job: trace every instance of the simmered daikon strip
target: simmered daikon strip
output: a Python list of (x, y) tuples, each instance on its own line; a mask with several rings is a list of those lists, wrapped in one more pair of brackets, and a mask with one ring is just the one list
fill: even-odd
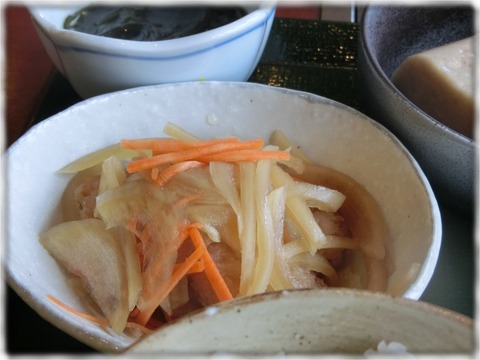
[[(287, 196), (286, 204), (287, 214), (296, 224), (301, 233), (303, 238), (307, 243), (309, 251), (312, 255), (319, 249), (326, 246), (326, 237), (313, 216), (312, 212), (302, 197), (298, 196)], [(274, 187), (291, 186), (294, 184), (294, 180), (284, 171), (277, 165), (272, 167), (271, 181)]]
[[(96, 206), (99, 215), (105, 222), (108, 228), (116, 226), (126, 226), (132, 218), (142, 216), (144, 222), (153, 217), (152, 213), (156, 208), (159, 213), (162, 206), (168, 204), (173, 204), (175, 199), (171, 193), (163, 191), (151, 184), (143, 181), (136, 181), (134, 182), (127, 182), (121, 187), (110, 189), (104, 192), (97, 197)], [(157, 204), (155, 193), (158, 193), (159, 199), (162, 195), (166, 198)]]
[(111, 156), (105, 160), (102, 164), (102, 172), (100, 180), (98, 193), (100, 194), (109, 189), (117, 188), (126, 181), (127, 174), (125, 170), (125, 167), (119, 159), (115, 156)]
[(304, 199), (309, 207), (329, 212), (336, 212), (342, 205), (346, 197), (338, 191), (322, 186), (304, 182), (296, 182), (288, 186), (287, 191), (289, 196), (299, 196)]
[(94, 218), (61, 223), (51, 228), (40, 236), (40, 241), (53, 257), (64, 266), (68, 271), (81, 278), (86, 286), (85, 287), (105, 316), (114, 330), (120, 334), (124, 329), (129, 313), (127, 286), (127, 277), (124, 257), (121, 245), (106, 229), (104, 223), (100, 220)]
[(383, 259), (385, 256), (385, 245), (388, 234), (383, 215), (377, 203), (370, 193), (366, 191), (363, 186), (347, 175), (338, 171), (318, 165), (307, 165), (304, 173), (302, 176), (306, 181), (315, 182), (327, 187), (338, 190), (346, 196), (346, 200), (339, 212), (344, 218), (349, 227), (350, 231), (365, 255), (377, 259)]
[(179, 213), (164, 205), (165, 209), (161, 212), (153, 211), (157, 215), (149, 220), (149, 238), (143, 249), (143, 256), (142, 271), (144, 279), (143, 290), (136, 306), (143, 312), (150, 313), (149, 315), (142, 319), (141, 324), (144, 325), (155, 309), (163, 299), (164, 293), (169, 283), (177, 258), (177, 250), (182, 240), (180, 236), (180, 228), (185, 225)]
[(271, 190), (270, 178), (271, 160), (261, 160), (257, 162), (255, 177), (255, 207), (257, 230), (256, 238), (257, 240), (257, 253), (252, 282), (248, 288), (247, 294), (253, 294), (265, 292), (269, 283), (274, 261), (274, 253), (273, 222), (269, 207), (267, 200), (267, 196)]
[(165, 186), (166, 190), (177, 194), (181, 198), (195, 194), (201, 195), (201, 197), (192, 204), (226, 204), (228, 203), (215, 187), (210, 175), (209, 168), (207, 167), (203, 167), (201, 168), (194, 168), (176, 175), (175, 180), (170, 182)]
[(216, 242), (217, 243), (221, 241), (221, 237), (219, 232), (217, 228), (211, 224), (205, 223), (204, 223), (200, 230), (201, 232), (205, 233), (212, 242)]
[(238, 192), (235, 172), (237, 169), (236, 165), (222, 162), (210, 162), (209, 167), (211, 178), (215, 186), (219, 192), (226, 200), (232, 208), (237, 216), (238, 232), (240, 234), (243, 228), (243, 222), (241, 208), (240, 197)]
[(286, 243), (282, 246), (282, 250), (285, 258), (288, 259), (293, 257), (298, 254), (305, 252), (309, 252), (309, 248), (307, 247), (305, 242), (301, 240), (293, 240)]
[(272, 191), (268, 197), (269, 204), (273, 222), (275, 258), (270, 280), (270, 285), (273, 290), (279, 290), (296, 288), (298, 284), (294, 279), (283, 250), (283, 236), (285, 213), (286, 190), (285, 187), (280, 187)]
[[(290, 155), (290, 159), (288, 160), (278, 160), (278, 164), (279, 163), (291, 169), (296, 173), (300, 175), (302, 174), (305, 168), (305, 164), (303, 160), (300, 158), (291, 154)], [(286, 151), (289, 152), (291, 151), (291, 148), (287, 148)]]
[(170, 122), (167, 122), (163, 128), (163, 132), (167, 135), (173, 138), (178, 140), (189, 141), (196, 141), (200, 140), (198, 137), (190, 133), (183, 128), (177, 125)]
[(127, 182), (121, 187), (108, 190), (97, 197), (97, 208), (98, 212), (108, 227), (121, 226), (129, 229), (129, 222), (132, 218), (136, 219), (141, 228), (137, 234), (142, 244), (141, 252), (143, 256), (142, 271), (144, 279), (143, 290), (137, 305), (141, 311), (148, 310), (158, 301), (157, 296), (167, 284), (173, 269), (176, 259), (178, 246), (180, 241), (179, 230), (182, 223), (182, 212), (181, 208), (173, 206), (178, 197), (174, 194), (147, 182)]
[[(122, 148), (119, 143), (102, 148), (96, 151), (90, 153), (68, 164), (59, 170), (57, 171), (60, 173), (75, 173), (99, 164), (111, 156), (115, 156), (119, 159), (129, 159), (134, 158), (139, 156), (143, 153), (135, 150), (131, 150)], [(149, 156), (152, 154), (147, 151), (145, 154)]]
[(271, 135), (269, 141), (270, 145), (275, 145), (284, 150), (289, 148), (290, 153), (295, 157), (299, 158), (305, 163), (314, 163), (294, 144), (293, 144), (283, 132), (279, 130), (275, 130)]
[(336, 270), (334, 269), (326, 258), (317, 252), (313, 256), (306, 252), (303, 252), (296, 255), (289, 259), (289, 264), (298, 266), (306, 270), (310, 270), (324, 275), (329, 278), (334, 279), (336, 278)]
[(93, 217), (95, 210), (95, 199), (98, 193), (98, 186), (100, 175), (102, 170), (100, 164), (80, 171), (71, 178), (63, 192), (61, 199), (61, 206), (63, 221), (67, 221), (78, 220), (90, 217)]
[(200, 223), (204, 225), (200, 229), (203, 233), (207, 234), (210, 239), (215, 242), (221, 242), (221, 237), (218, 229), (226, 225), (232, 215), (232, 210), (228, 206), (212, 204), (194, 204), (196, 205), (191, 205), (186, 208), (187, 217), (191, 223)]
[(246, 294), (249, 286), (252, 280), (256, 254), (256, 225), (255, 205), (255, 178), (256, 164), (248, 162), (239, 164), (240, 184), (241, 215), (243, 220), (243, 224), (242, 229), (239, 233), (241, 248), (241, 263), (240, 290), (240, 294)]
[(134, 234), (122, 227), (115, 227), (108, 230), (120, 245), (124, 256), (127, 277), (128, 295), (128, 307), (131, 312), (135, 307), (143, 287), (143, 279), (141, 271), (140, 259), (136, 247), (136, 240)]

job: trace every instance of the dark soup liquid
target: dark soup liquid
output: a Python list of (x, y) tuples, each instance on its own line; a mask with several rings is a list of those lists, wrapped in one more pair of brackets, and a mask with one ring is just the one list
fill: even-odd
[(145, 41), (153, 41), (180, 38), (217, 28), (232, 22), (246, 15), (246, 10), (240, 7), (203, 7), (191, 6), (187, 7), (179, 6), (158, 7), (140, 6), (119, 7), (101, 6), (89, 6), (79, 10), (65, 19), (64, 28), (95, 35), (128, 40)]

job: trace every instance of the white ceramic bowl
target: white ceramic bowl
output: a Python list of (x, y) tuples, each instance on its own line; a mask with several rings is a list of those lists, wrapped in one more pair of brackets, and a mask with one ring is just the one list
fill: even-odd
[[(376, 350), (381, 340), (389, 344), (389, 349), (373, 355), (385, 358), (396, 356), (403, 359), (423, 355), (474, 355), (476, 351), (474, 322), (471, 318), (427, 303), (389, 296), (382, 294), (348, 290), (315, 290), (288, 291), (259, 295), (213, 306), (204, 311), (187, 316), (148, 335), (125, 352), (125, 357), (140, 356), (199, 356), (256, 356), (329, 355), (347, 355), (362, 358), (369, 349)], [(392, 342), (401, 344), (406, 347), (403, 354), (399, 354)]]
[(476, 186), (476, 160), (477, 142), (453, 130), (439, 122), (421, 110), (401, 93), (393, 84), (391, 80), (392, 73), (409, 55), (471, 36), (475, 30), (474, 9), (469, 6), (454, 6), (446, 4), (441, 6), (385, 6), (379, 5), (367, 7), (364, 15), (360, 32), (359, 61), (359, 80), (363, 105), (367, 115), (383, 124), (401, 140), (418, 161), (432, 185), (437, 197), (447, 205), (466, 213), (471, 213), (474, 207)]
[(253, 72), (262, 54), (269, 35), (275, 12), (274, 2), (267, 0), (245, 6), (248, 12), (243, 18), (213, 30), (177, 39), (147, 42), (122, 40), (99, 36), (63, 29), (63, 23), (66, 17), (87, 4), (85, 3), (58, 3), (54, 6), (38, 6), (33, 3), (30, 9), (39, 36), (47, 52), (58, 69), (70, 82), (74, 89), (81, 97), (86, 98), (96, 95), (137, 86), (201, 80), (230, 81), (246, 81)]
[(9, 149), (7, 161), (8, 215), (6, 224), (8, 253), (5, 263), (8, 282), (19, 295), (43, 317), (74, 337), (98, 350), (115, 352), (124, 349), (136, 339), (124, 335), (118, 336), (64, 311), (45, 299), (48, 294), (81, 311), (88, 311), (65, 281), (65, 275), (39, 242), (38, 235), (60, 219), (58, 202), (69, 177), (54, 172), (83, 155), (126, 138), (161, 136), (164, 123), (171, 121), (200, 137), (235, 136), (246, 139), (262, 137), (267, 140), (273, 130), (280, 129), (314, 161), (346, 173), (363, 185), (374, 197), (382, 209), (391, 237), (387, 247), (391, 255), (394, 271), (388, 282), (387, 293), (418, 300), (431, 278), (439, 255), (442, 231), (439, 209), (431, 188), (417, 163), (398, 140), (383, 127), (359, 112), (337, 102), (307, 93), (249, 83), (194, 82), (144, 87), (99, 96), (80, 103), (36, 125)]

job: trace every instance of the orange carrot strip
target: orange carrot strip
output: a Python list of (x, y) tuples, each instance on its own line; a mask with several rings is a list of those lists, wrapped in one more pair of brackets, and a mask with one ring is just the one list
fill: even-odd
[[(204, 263), (205, 267), (205, 273), (219, 301), (223, 301), (232, 299), (233, 297), (230, 291), (218, 269), (216, 265), (211, 257), (210, 253), (206, 251), (203, 256)], [(190, 226), (189, 229), (190, 236), (193, 242), (196, 247), (205, 246), (202, 236), (199, 230), (196, 226)]]
[[(160, 146), (155, 145), (152, 149), (152, 155), (158, 155), (189, 150), (202, 147), (207, 146), (218, 144), (236, 143), (240, 143), (240, 139), (231, 137), (231, 138), (214, 139), (210, 140), (192, 141), (183, 141), (183, 144), (179, 145), (178, 149), (172, 148), (168, 149)], [(181, 140), (176, 140), (179, 141)]]
[(65, 304), (53, 296), (51, 295), (47, 295), (47, 298), (54, 303), (64, 309), (78, 316), (97, 324), (100, 325), (108, 326), (109, 324), (107, 320), (102, 318), (101, 318), (91, 315), (83, 313)]
[(168, 163), (174, 163), (189, 160), (195, 160), (199, 157), (211, 154), (234, 150), (255, 149), (260, 149), (264, 143), (262, 139), (249, 140), (251, 141), (237, 142), (217, 143), (215, 144), (202, 146), (195, 148), (182, 151), (156, 155), (151, 157), (134, 160), (127, 164), (127, 171), (130, 173), (137, 172)]
[[(189, 227), (191, 226), (195, 226), (199, 228), (201, 228), (203, 227), (203, 223), (197, 222), (193, 223), (191, 223), (187, 225), (181, 226), (179, 230), (179, 240), (177, 250), (179, 249), (184, 242), (184, 241), (190, 237), (189, 231)], [(180, 202), (184, 199), (180, 199), (179, 202)], [(185, 197), (188, 198), (189, 196)]]
[[(193, 260), (190, 260), (190, 257), (196, 258), (195, 251), (199, 248), (197, 248), (183, 261), (175, 264), (170, 281), (176, 280), (174, 284), (171, 284), (175, 287), (182, 277), (181, 275), (184, 271), (186, 275), (191, 272), (199, 272), (198, 269), (204, 267), (204, 263), (203, 258), (204, 251), (207, 251), (205, 246), (205, 249), (198, 252), (203, 254), (198, 260), (192, 263)], [(178, 276), (181, 276), (177, 279), (174, 279)], [(186, 267), (188, 268), (185, 272)], [(167, 288), (168, 290), (168, 285)]]
[[(101, 318), (81, 312), (67, 305), (51, 295), (47, 295), (47, 298), (54, 303), (67, 311), (87, 320), (102, 326), (109, 326), (108, 320)], [(133, 322), (129, 322), (125, 323), (127, 328), (136, 328), (140, 329), (143, 333), (149, 333), (153, 331), (143, 326)]]
[(180, 240), (178, 244), (177, 249), (178, 250), (184, 242), (185, 240), (189, 238), (188, 230), (185, 228), (181, 228), (179, 231), (179, 238)]
[(199, 261), (198, 261), (191, 267), (187, 273), (187, 275), (190, 274), (197, 273), (201, 272), (205, 270), (205, 265), (202, 257), (201, 259), (200, 257)]
[(202, 141), (203, 140), (195, 141), (186, 141), (169, 138), (145, 139), (124, 139), (120, 141), (121, 146), (126, 149), (140, 150), (141, 149), (150, 149), (154, 154), (158, 154), (172, 152), (176, 152), (212, 144), (232, 142), (239, 142), (239, 138), (230, 137), (228, 138), (214, 139)]
[(290, 160), (290, 153), (284, 151), (276, 150), (262, 150), (248, 149), (246, 150), (241, 150), (231, 151), (207, 155), (197, 158), (198, 161), (208, 162), (212, 161), (233, 162), (247, 161), (248, 162), (258, 161), (263, 159), (286, 160)]
[(151, 179), (155, 181), (156, 181), (157, 178), (160, 172), (160, 169), (157, 167), (153, 167), (151, 170)]
[(180, 263), (175, 265), (172, 275), (168, 284), (164, 292), (165, 293), (162, 300), (169, 294), (178, 283), (185, 275), (199, 260), (207, 251), (206, 247), (204, 246), (202, 247), (198, 247), (194, 250), (192, 254), (187, 257), (184, 261)]
[(154, 170), (159, 168), (156, 167), (152, 169), (152, 178), (158, 185), (163, 186), (171, 179), (176, 175), (181, 172), (186, 171), (193, 168), (201, 167), (206, 165), (205, 163), (193, 160), (188, 161), (184, 161), (172, 164), (162, 171), (158, 172), (158, 169), (154, 179)]
[(155, 147), (169, 149), (168, 151), (174, 151), (174, 149), (178, 149), (181, 141), (175, 139), (167, 138), (158, 138), (156, 139), (124, 139), (120, 140), (120, 144), (122, 148), (136, 150), (145, 149), (143, 150), (149, 149), (153, 150)]
[(168, 284), (164, 290), (155, 296), (155, 304), (144, 310), (139, 313), (135, 320), (138, 323), (142, 325), (146, 324), (153, 313), (160, 304), (168, 295), (178, 283), (187, 273), (190, 269), (207, 251), (205, 246), (197, 247), (192, 254), (187, 257), (183, 262), (176, 265), (175, 266)]

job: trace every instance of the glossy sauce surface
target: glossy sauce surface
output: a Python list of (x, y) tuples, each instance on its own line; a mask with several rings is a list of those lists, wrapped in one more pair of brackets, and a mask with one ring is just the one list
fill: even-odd
[(187, 7), (179, 6), (157, 7), (138, 6), (120, 7), (98, 6), (89, 6), (79, 10), (65, 19), (64, 28), (90, 34), (127, 40), (144, 41), (153, 41), (173, 39), (196, 34), (217, 28), (232, 22), (246, 15), (246, 10), (240, 7), (211, 7), (191, 6)]

